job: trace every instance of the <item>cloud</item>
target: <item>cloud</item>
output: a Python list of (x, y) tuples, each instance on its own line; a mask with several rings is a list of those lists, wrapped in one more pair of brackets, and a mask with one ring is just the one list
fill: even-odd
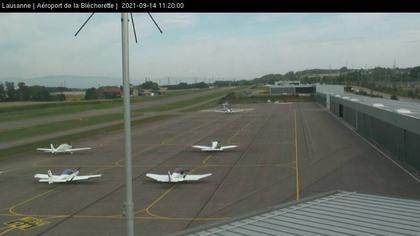
[[(165, 33), (160, 34), (146, 13), (135, 13), (134, 17), (140, 43), (134, 44), (130, 25), (130, 74), (133, 80), (142, 81), (147, 77), (157, 80), (164, 80), (168, 77), (190, 80), (210, 78), (241, 79), (250, 79), (270, 73), (283, 73), (293, 70), (334, 67), (338, 68), (347, 64), (357, 66), (391, 66), (395, 58), (399, 67), (417, 65), (420, 60), (420, 32), (416, 24), (420, 18), (420, 14), (275, 14), (209, 14), (157, 13), (153, 15)], [(0, 80), (10, 77), (34, 77), (50, 75), (71, 75), (121, 77), (121, 49), (120, 14), (96, 14), (75, 39), (74, 33), (90, 14), (0, 14), (0, 51)]]

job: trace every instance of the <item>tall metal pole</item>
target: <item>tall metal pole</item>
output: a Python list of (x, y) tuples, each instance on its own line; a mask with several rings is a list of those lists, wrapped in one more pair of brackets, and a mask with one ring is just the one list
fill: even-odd
[(125, 204), (126, 208), (125, 212), (126, 216), (127, 224), (127, 236), (134, 236), (134, 216), (132, 190), (132, 176), (131, 135), (131, 125), (130, 102), (129, 63), (129, 54), (128, 19), (128, 13), (121, 13), (121, 21), (122, 43), (122, 63), (123, 85), (124, 116), (124, 123), (125, 145), (125, 158), (126, 180), (126, 200)]

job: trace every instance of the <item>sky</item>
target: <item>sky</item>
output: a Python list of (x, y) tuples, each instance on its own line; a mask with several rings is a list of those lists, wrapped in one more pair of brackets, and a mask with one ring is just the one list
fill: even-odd
[[(130, 25), (130, 76), (132, 81), (139, 82), (146, 78), (156, 82), (166, 83), (169, 76), (172, 83), (183, 81), (188, 82), (198, 81), (251, 79), (272, 73), (282, 73), (317, 68), (340, 68), (344, 66), (352, 68), (392, 67), (395, 60), (397, 67), (408, 67), (420, 65), (420, 14), (348, 13), (210, 13), (203, 14), (193, 13), (154, 13), (154, 17), (164, 31), (161, 35), (146, 13), (133, 13), (139, 42), (135, 44), (132, 29)], [(26, 79), (47, 76), (89, 76), (121, 78), (121, 40), (120, 13), (97, 13), (76, 38), (75, 33), (90, 13), (46, 13), (22, 14), (0, 13), (0, 81)]]

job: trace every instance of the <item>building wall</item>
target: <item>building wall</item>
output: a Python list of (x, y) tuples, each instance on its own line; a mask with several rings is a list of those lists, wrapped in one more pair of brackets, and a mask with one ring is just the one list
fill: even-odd
[(314, 94), (316, 91), (315, 86), (295, 86), (292, 85), (288, 86), (274, 86), (270, 87), (270, 95), (282, 95), (287, 94), (287, 95), (306, 94)]
[(292, 87), (270, 87), (270, 95), (277, 95), (290, 94), (294, 95), (295, 93), (295, 89)]
[[(392, 112), (379, 109), (362, 104), (349, 101), (344, 99), (330, 96), (330, 110), (333, 114), (342, 119), (352, 127), (357, 132), (369, 140), (396, 160), (404, 163), (416, 170), (420, 172), (420, 120), (413, 118), (400, 115)], [(326, 95), (318, 92), (315, 97), (317, 102), (326, 108)]]

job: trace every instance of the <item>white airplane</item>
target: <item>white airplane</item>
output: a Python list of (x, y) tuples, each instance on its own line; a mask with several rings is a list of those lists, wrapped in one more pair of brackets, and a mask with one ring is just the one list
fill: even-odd
[(226, 102), (222, 104), (222, 108), (221, 112), (228, 113), (241, 112), (238, 110), (234, 110), (229, 106), (230, 105)]
[(241, 112), (246, 111), (253, 110), (251, 109), (234, 109), (230, 107), (229, 106), (227, 103), (223, 103), (225, 104), (222, 104), (222, 109), (220, 110), (214, 110), (212, 111), (217, 112), (229, 114)]
[(165, 182), (172, 183), (190, 181), (197, 181), (212, 175), (212, 173), (203, 174), (199, 175), (188, 174), (189, 170), (181, 169), (175, 169), (172, 174), (169, 170), (168, 172), (169, 173), (164, 175), (158, 174), (147, 173), (146, 176), (156, 181), (161, 182)]
[(211, 144), (211, 146), (207, 146), (195, 145), (191, 147), (201, 149), (201, 151), (223, 151), (227, 149), (235, 148), (238, 146), (236, 145), (222, 146), (220, 145), (220, 141), (212, 141)]
[(56, 148), (54, 148), (53, 144), (50, 144), (50, 148), (37, 148), (38, 151), (43, 151), (47, 153), (50, 153), (54, 154), (59, 153), (69, 153), (71, 154), (76, 151), (89, 150), (91, 149), (91, 147), (79, 148), (72, 148), (72, 146), (68, 144), (62, 144), (60, 145)]
[(48, 182), (49, 184), (56, 183), (72, 182), (76, 181), (85, 180), (92, 178), (100, 177), (102, 176), (101, 174), (95, 175), (78, 176), (80, 167), (79, 168), (75, 170), (71, 169), (67, 169), (63, 171), (61, 175), (53, 175), (51, 171), (52, 170), (48, 170), (48, 174), (35, 174), (34, 177), (35, 179), (39, 179), (39, 182)]

